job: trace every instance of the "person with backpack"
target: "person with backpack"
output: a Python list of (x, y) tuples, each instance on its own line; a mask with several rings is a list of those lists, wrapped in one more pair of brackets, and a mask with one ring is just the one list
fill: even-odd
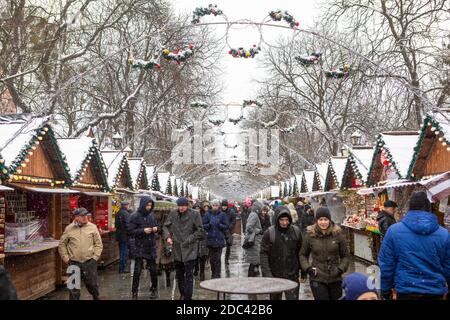
[[(300, 252), (302, 244), (302, 236), (299, 228), (293, 224), (292, 217), (289, 209), (285, 206), (280, 206), (275, 210), (276, 221), (276, 225), (270, 226), (264, 233), (262, 238), (260, 255), (261, 267), (263, 277), (272, 277), (288, 279), (293, 281), (299, 284), (300, 268)], [(297, 285), (295, 289), (285, 292), (286, 300), (298, 300), (299, 296), (299, 289)], [(282, 293), (270, 294), (270, 300), (281, 300)]]

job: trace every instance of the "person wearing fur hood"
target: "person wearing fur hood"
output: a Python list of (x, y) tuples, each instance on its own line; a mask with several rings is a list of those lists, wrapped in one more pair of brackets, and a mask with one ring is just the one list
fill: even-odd
[[(329, 208), (323, 207), (316, 210), (316, 223), (308, 228), (303, 243), (300, 254), (300, 261), (302, 270), (308, 274), (310, 279), (310, 286), (315, 300), (338, 300), (342, 295), (342, 275), (347, 271), (349, 263), (349, 252), (345, 238), (340, 227), (334, 224), (331, 219)], [(309, 261), (310, 254), (313, 258)]]

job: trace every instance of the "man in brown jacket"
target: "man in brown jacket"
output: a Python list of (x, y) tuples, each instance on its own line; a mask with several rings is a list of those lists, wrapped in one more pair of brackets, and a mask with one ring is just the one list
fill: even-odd
[[(97, 260), (99, 259), (103, 249), (102, 241), (96, 225), (89, 222), (88, 219), (89, 212), (84, 208), (80, 207), (74, 211), (74, 222), (67, 226), (61, 238), (59, 248), (59, 252), (63, 261), (71, 266), (78, 266), (80, 270), (80, 275), (86, 286), (88, 291), (93, 297), (94, 300), (99, 300), (99, 293), (97, 281)], [(70, 300), (80, 300), (80, 288), (69, 289), (69, 294)]]

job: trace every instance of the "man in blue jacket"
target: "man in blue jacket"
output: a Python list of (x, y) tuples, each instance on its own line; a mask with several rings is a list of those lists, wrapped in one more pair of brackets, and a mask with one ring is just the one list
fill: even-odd
[(208, 212), (203, 220), (203, 227), (207, 232), (207, 246), (209, 250), (210, 262), (212, 274), (212, 279), (219, 278), (221, 277), (221, 261), (222, 251), (226, 244), (225, 239), (225, 233), (229, 228), (228, 219), (225, 213), (220, 210), (220, 204), (219, 200), (214, 200), (211, 202), (212, 210)]
[(450, 239), (449, 232), (444, 228), (439, 226), (437, 218), (431, 211), (431, 205), (425, 192), (415, 192), (410, 199), (408, 212), (402, 221), (391, 226), (388, 230), (383, 241), (379, 255), (378, 260), (381, 271), (381, 286), (382, 296), (386, 299), (391, 299), (392, 289), (396, 290), (398, 300), (441, 300), (448, 291), (447, 285), (450, 281)]

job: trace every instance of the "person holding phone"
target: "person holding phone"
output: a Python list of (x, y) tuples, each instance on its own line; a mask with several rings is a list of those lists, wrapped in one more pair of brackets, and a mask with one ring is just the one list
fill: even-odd
[(134, 239), (134, 251), (135, 263), (133, 275), (132, 292), (132, 299), (136, 300), (138, 296), (140, 277), (143, 266), (143, 262), (145, 259), (150, 271), (151, 280), (150, 293), (150, 299), (155, 299), (158, 297), (158, 293), (157, 289), (158, 285), (156, 259), (156, 242), (155, 235), (158, 231), (157, 224), (153, 213), (154, 205), (154, 201), (150, 196), (141, 197), (139, 208), (135, 214), (131, 216), (128, 228), (130, 234)]

